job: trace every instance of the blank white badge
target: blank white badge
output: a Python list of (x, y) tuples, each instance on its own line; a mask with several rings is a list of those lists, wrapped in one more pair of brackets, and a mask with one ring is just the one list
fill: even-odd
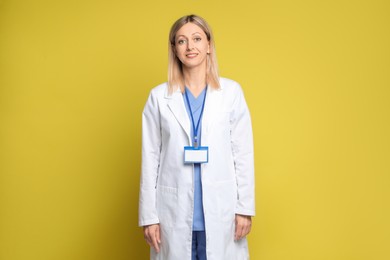
[(191, 146), (188, 146), (184, 147), (184, 163), (188, 164), (193, 163), (207, 163), (208, 161), (208, 147), (206, 146), (201, 146), (196, 148)]

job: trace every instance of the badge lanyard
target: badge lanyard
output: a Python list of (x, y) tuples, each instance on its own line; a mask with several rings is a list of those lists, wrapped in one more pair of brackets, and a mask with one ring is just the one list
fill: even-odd
[(205, 102), (207, 91), (207, 85), (206, 87), (204, 97), (202, 105), (201, 112), (197, 123), (195, 126), (195, 122), (192, 111), (188, 96), (187, 92), (187, 88), (185, 91), (185, 95), (189, 109), (192, 121), (193, 130), (194, 136), (194, 147), (197, 148), (198, 148), (198, 135), (199, 127), (202, 117), (205, 104)]

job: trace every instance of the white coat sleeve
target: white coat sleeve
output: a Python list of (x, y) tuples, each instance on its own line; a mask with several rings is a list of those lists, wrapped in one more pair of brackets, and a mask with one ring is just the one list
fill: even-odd
[(154, 96), (152, 91), (144, 108), (142, 116), (142, 160), (140, 184), (139, 205), (139, 226), (142, 226), (159, 223), (159, 220), (156, 207), (156, 186), (158, 174), (161, 148), (161, 141), (160, 120), (158, 104), (158, 99)]
[(255, 192), (254, 169), (254, 160), (253, 137), (251, 119), (248, 107), (245, 100), (241, 87), (238, 85), (231, 115), (231, 139), (237, 186), (237, 195), (236, 214), (246, 215), (251, 216), (255, 216)]

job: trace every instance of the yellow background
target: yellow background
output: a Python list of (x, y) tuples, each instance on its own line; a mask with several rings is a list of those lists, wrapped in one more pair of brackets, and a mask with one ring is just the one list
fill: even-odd
[(118, 0), (104, 1), (80, 0), (54, 1), (0, 0), (0, 260), (103, 260), (148, 259), (148, 248), (137, 225), (137, 207), (140, 166), (141, 113), (150, 89), (167, 79), (167, 36), (171, 24), (182, 15), (196, 13), (207, 19), (214, 29), (221, 75), (241, 82), (253, 119), (256, 159), (257, 213), (249, 239), (252, 260), (390, 260), (390, 112), (390, 1), (304, 0), (215, 1), (209, 0), (142, 1)]

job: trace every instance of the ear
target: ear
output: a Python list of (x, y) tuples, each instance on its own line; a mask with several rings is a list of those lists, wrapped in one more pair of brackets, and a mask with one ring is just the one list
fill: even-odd
[(173, 44), (171, 44), (171, 48), (174, 54), (177, 55), (175, 45)]
[(208, 43), (207, 55), (208, 54), (210, 54), (210, 43)]

